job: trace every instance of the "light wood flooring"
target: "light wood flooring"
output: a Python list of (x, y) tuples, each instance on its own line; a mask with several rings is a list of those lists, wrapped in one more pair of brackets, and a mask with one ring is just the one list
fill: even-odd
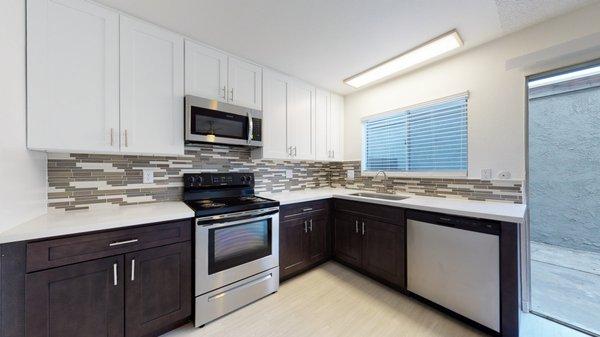
[(189, 324), (166, 335), (172, 337), (213, 336), (223, 337), (227, 336), (296, 337), (320, 336), (427, 337), (465, 337), (486, 335), (456, 320), (335, 262), (329, 262), (317, 268), (283, 283), (278, 292), (213, 322), (200, 329), (195, 329)]

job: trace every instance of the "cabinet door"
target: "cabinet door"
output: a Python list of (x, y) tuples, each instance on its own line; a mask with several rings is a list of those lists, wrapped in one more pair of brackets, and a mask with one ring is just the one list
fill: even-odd
[(230, 103), (255, 109), (260, 110), (262, 109), (262, 68), (258, 66), (235, 58), (230, 56), (228, 64), (228, 79), (229, 101)]
[(342, 213), (336, 213), (334, 221), (334, 255), (339, 259), (356, 267), (361, 267), (362, 243), (362, 239), (360, 230), (359, 221), (356, 217)]
[(263, 139), (262, 158), (286, 159), (290, 157), (287, 135), (287, 127), (289, 80), (287, 76), (266, 69), (264, 73), (263, 130)]
[(328, 258), (328, 249), (327, 245), (328, 241), (328, 217), (325, 213), (325, 215), (314, 217), (309, 219), (310, 244), (309, 247), (309, 260), (311, 264), (320, 262)]
[(332, 153), (329, 146), (330, 141), (331, 105), (331, 97), (329, 92), (317, 89), (315, 94), (316, 98), (315, 117), (315, 152), (317, 160), (331, 160)]
[(403, 225), (398, 225), (367, 219), (364, 220), (363, 253), (362, 265), (365, 270), (390, 282), (403, 287), (405, 286), (405, 233)]
[(126, 265), (125, 282), (126, 292), (125, 323), (127, 336), (140, 336), (155, 335), (161, 333), (171, 325), (187, 318), (191, 313), (192, 292), (191, 291), (192, 271), (191, 258), (191, 241), (149, 249), (133, 253), (127, 254), (125, 260)]
[(288, 110), (287, 131), (289, 143), (294, 149), (294, 159), (309, 160), (315, 160), (315, 155), (314, 130), (315, 120), (314, 105), (315, 107), (315, 91), (314, 87), (302, 82), (294, 80), (290, 84), (290, 102)]
[(121, 255), (28, 274), (26, 276), (26, 335), (32, 337), (96, 336), (109, 337), (124, 336), (124, 317), (123, 256)]
[(183, 138), (183, 90), (184, 80), (183, 57), (183, 37), (152, 25), (122, 16), (121, 21), (121, 128), (121, 148), (122, 152), (182, 155), (184, 151)]
[(331, 96), (331, 112), (329, 116), (328, 131), (328, 138), (329, 148), (331, 151), (331, 160), (343, 160), (343, 141), (344, 119), (344, 97), (333, 94)]
[(77, 0), (28, 0), (27, 5), (27, 125), (28, 147), (32, 149), (63, 151), (93, 151), (116, 152), (119, 148), (119, 27), (118, 14), (89, 2)]
[(280, 241), (279, 245), (280, 259), (280, 277), (282, 278), (308, 267), (308, 248), (309, 240), (307, 219), (303, 218), (297, 219), (280, 222)]
[(185, 40), (185, 92), (186, 94), (227, 102), (227, 55), (217, 50)]

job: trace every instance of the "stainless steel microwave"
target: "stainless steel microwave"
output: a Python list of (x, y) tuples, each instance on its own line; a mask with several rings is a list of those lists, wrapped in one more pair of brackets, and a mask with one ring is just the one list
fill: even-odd
[(186, 144), (201, 143), (209, 143), (235, 145), (241, 146), (262, 147), (262, 111), (252, 109), (204, 98), (189, 95), (185, 95), (185, 138)]

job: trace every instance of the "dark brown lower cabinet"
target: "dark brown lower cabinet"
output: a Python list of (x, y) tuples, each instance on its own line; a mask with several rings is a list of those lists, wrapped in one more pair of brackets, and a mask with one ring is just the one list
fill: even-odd
[(365, 214), (353, 213), (342, 211), (336, 211), (334, 217), (334, 257), (339, 260), (379, 279), (404, 289), (405, 285), (405, 234), (404, 215), (400, 215), (395, 223), (390, 223), (374, 219), (374, 217), (386, 212), (374, 213), (372, 218)]
[(279, 244), (280, 266), (280, 279), (286, 279), (292, 276), (309, 269), (324, 261), (328, 260), (330, 255), (329, 243), (330, 237), (328, 202), (310, 202), (306, 203), (296, 204), (289, 207), (282, 207), (281, 216), (282, 220), (279, 225), (280, 239)]
[(370, 219), (364, 219), (364, 231), (362, 243), (362, 266), (367, 272), (379, 277), (401, 287), (405, 287), (405, 253), (404, 244), (405, 240), (404, 226), (382, 222)]
[(126, 266), (125, 295), (125, 318), (126, 336), (146, 336), (155, 334), (163, 329), (168, 328), (170, 324), (183, 320), (190, 315), (191, 309), (191, 247), (189, 241), (127, 254), (125, 258)]
[(358, 218), (354, 216), (340, 212), (336, 212), (334, 219), (334, 256), (340, 260), (358, 268), (361, 266), (362, 250), (362, 240), (359, 228)]
[(69, 336), (91, 336), (116, 337), (124, 335), (124, 260), (122, 255), (75, 264), (34, 273), (26, 274), (26, 330), (26, 335), (30, 337)]

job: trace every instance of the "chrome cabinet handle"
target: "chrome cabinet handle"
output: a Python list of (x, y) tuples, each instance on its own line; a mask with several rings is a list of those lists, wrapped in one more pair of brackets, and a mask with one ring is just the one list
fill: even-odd
[(297, 148), (298, 147), (294, 146), (294, 155), (292, 156), (296, 157), (297, 155)]
[(113, 146), (114, 144), (114, 128), (111, 128), (110, 131), (110, 146)]
[(137, 239), (130, 239), (132, 240), (119, 241), (110, 243), (109, 245), (110, 247), (117, 246), (121, 245), (134, 243), (140, 241)]
[(222, 96), (224, 100), (225, 98), (225, 100), (227, 99), (226, 94), (226, 86), (223, 86), (222, 90), (223, 92)]
[(309, 228), (312, 233), (313, 230), (313, 221), (311, 218), (309, 221)]
[(233, 101), (234, 99), (234, 88), (231, 88), (230, 91), (230, 100)]
[(247, 139), (248, 143), (250, 143), (253, 137), (253, 123), (252, 116), (249, 112), (248, 114), (248, 126), (249, 124), (248, 131), (248, 135)]
[(355, 225), (355, 232), (358, 233), (359, 232), (358, 225), (358, 220), (356, 220)]
[(304, 221), (304, 232), (306, 233), (308, 232), (308, 228), (307, 221)]
[(131, 264), (131, 281), (134, 281), (135, 279), (135, 259), (132, 259)]
[(113, 285), (116, 286), (118, 285), (118, 281), (117, 268), (117, 263), (114, 263), (113, 266)]
[(364, 237), (365, 233), (365, 224), (363, 220), (362, 222), (362, 234)]
[(312, 208), (304, 208), (303, 207), (302, 212), (306, 212), (311, 211), (314, 209)]
[(125, 147), (128, 147), (128, 132), (126, 128), (124, 131), (124, 137)]
[(331, 150), (332, 153), (331, 158), (335, 158), (335, 151), (333, 150)]
[(294, 147), (290, 146), (289, 146), (288, 150), (288, 154), (291, 158), (292, 154), (292, 148)]

